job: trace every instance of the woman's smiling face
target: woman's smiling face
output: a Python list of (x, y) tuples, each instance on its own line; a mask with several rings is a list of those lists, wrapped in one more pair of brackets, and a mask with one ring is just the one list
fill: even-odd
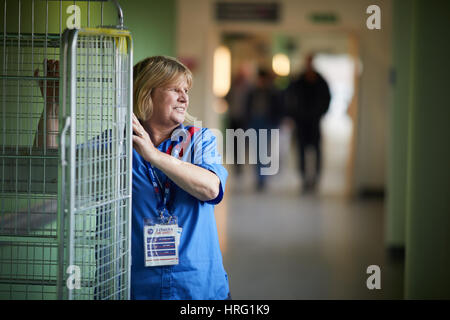
[(188, 107), (189, 101), (188, 91), (189, 87), (185, 77), (181, 75), (177, 80), (170, 84), (154, 89), (151, 95), (152, 97), (153, 110), (151, 118), (152, 122), (154, 121), (160, 124), (164, 124), (170, 127), (183, 123), (185, 119), (185, 115)]

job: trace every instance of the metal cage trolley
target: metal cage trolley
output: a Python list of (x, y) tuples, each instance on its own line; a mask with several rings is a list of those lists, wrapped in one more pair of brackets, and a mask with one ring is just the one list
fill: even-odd
[[(5, 20), (0, 40), (1, 75), (0, 144), (0, 299), (130, 299), (131, 237), (131, 159), (132, 155), (131, 128), (132, 96), (132, 39), (129, 31), (124, 30), (122, 10), (116, 1), (112, 1), (119, 14), (119, 26), (90, 28), (88, 24), (95, 12), (100, 12), (103, 24), (103, 1), (69, 1), (78, 4), (89, 13), (87, 27), (62, 30), (62, 14), (65, 1), (51, 1), (33, 0), (12, 1), (4, 0), (2, 11)], [(59, 32), (50, 32), (51, 12), (59, 12)], [(24, 32), (23, 17), (31, 15), (31, 32)], [(11, 12), (20, 18), (16, 28), (6, 21)], [(47, 60), (59, 61), (59, 67), (48, 69)], [(44, 21), (45, 30), (36, 26), (35, 15)], [(31, 12), (25, 12), (21, 6), (28, 6)]]

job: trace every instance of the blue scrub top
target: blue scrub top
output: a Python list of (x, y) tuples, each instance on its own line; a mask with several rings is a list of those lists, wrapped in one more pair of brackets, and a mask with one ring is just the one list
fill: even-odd
[[(172, 266), (145, 267), (144, 259), (144, 219), (159, 217), (157, 206), (159, 199), (156, 195), (148, 172), (150, 165), (133, 148), (132, 219), (132, 238), (131, 299), (159, 299), (206, 300), (211, 299), (220, 300), (227, 299), (229, 292), (228, 277), (224, 269), (219, 244), (214, 213), (214, 206), (222, 200), (228, 173), (221, 163), (221, 157), (217, 150), (216, 139), (209, 129), (180, 126), (176, 129), (196, 131), (192, 136), (189, 145), (184, 147), (181, 160), (190, 162), (215, 173), (220, 178), (220, 192), (216, 198), (208, 202), (201, 201), (187, 193), (172, 182), (168, 207), (171, 213), (178, 218), (178, 225), (183, 229), (181, 236), (179, 248), (179, 264)], [(165, 153), (172, 143), (171, 139), (167, 139), (156, 148)], [(163, 185), (167, 178), (163, 172), (154, 167), (154, 171)]]

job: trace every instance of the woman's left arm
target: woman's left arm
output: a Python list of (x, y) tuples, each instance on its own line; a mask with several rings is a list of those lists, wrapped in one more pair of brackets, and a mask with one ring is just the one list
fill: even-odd
[(215, 199), (219, 195), (220, 181), (217, 175), (208, 170), (188, 162), (183, 161), (160, 151), (155, 148), (156, 150), (155, 154), (151, 160), (150, 163), (162, 171), (176, 184), (181, 188), (196, 198), (202, 201), (207, 201)]

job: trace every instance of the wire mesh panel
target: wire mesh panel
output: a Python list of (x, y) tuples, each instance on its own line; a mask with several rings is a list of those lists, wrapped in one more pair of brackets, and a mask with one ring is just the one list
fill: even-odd
[(64, 119), (70, 119), (70, 128), (65, 135), (63, 144), (68, 154), (68, 164), (64, 174), (69, 180), (65, 205), (69, 210), (67, 254), (66, 259), (68, 266), (80, 267), (81, 283), (79, 290), (68, 290), (69, 298), (121, 299), (128, 298), (130, 257), (131, 163), (131, 142), (129, 133), (131, 121), (130, 99), (131, 85), (131, 39), (128, 32), (109, 29), (84, 29), (68, 31), (64, 38), (68, 42), (64, 67), (68, 69), (66, 84), (66, 104)]
[[(0, 199), (0, 299), (43, 299), (56, 297), (58, 261), (57, 210), (58, 188), (58, 150), (50, 148), (46, 145), (37, 145), (38, 126), (42, 137), (46, 133), (57, 135), (57, 128), (47, 128), (45, 119), (52, 117), (44, 106), (40, 83), (46, 93), (51, 81), (57, 80), (46, 73), (42, 68), (43, 59), (58, 59), (60, 52), (60, 33), (57, 27), (49, 32), (47, 3), (36, 1), (4, 1), (1, 6), (0, 60), (1, 76), (0, 92), (1, 98), (0, 121), (0, 178), (1, 182)], [(41, 23), (35, 22), (35, 12), (41, 14)]]
[[(75, 41), (74, 70), (63, 65), (63, 61), (71, 60), (71, 53), (67, 51), (69, 43), (62, 41), (67, 15), (66, 8), (70, 5), (78, 4), (82, 10), (82, 25), (104, 24), (103, 14), (112, 10), (99, 1), (2, 0), (0, 11), (0, 149), (0, 299), (53, 299), (57, 298), (116, 299), (127, 297), (129, 242), (129, 221), (125, 215), (130, 212), (130, 139), (127, 135), (130, 107), (131, 41), (127, 32), (119, 31), (123, 35), (111, 34), (106, 37), (97, 32), (97, 44), (92, 44), (89, 35), (81, 35)], [(79, 266), (81, 279), (80, 288), (69, 286), (70, 266)], [(59, 69), (50, 70), (47, 64), (49, 60), (62, 60)], [(62, 101), (57, 102), (60, 90)], [(68, 90), (67, 86), (74, 86), (75, 90)]]

